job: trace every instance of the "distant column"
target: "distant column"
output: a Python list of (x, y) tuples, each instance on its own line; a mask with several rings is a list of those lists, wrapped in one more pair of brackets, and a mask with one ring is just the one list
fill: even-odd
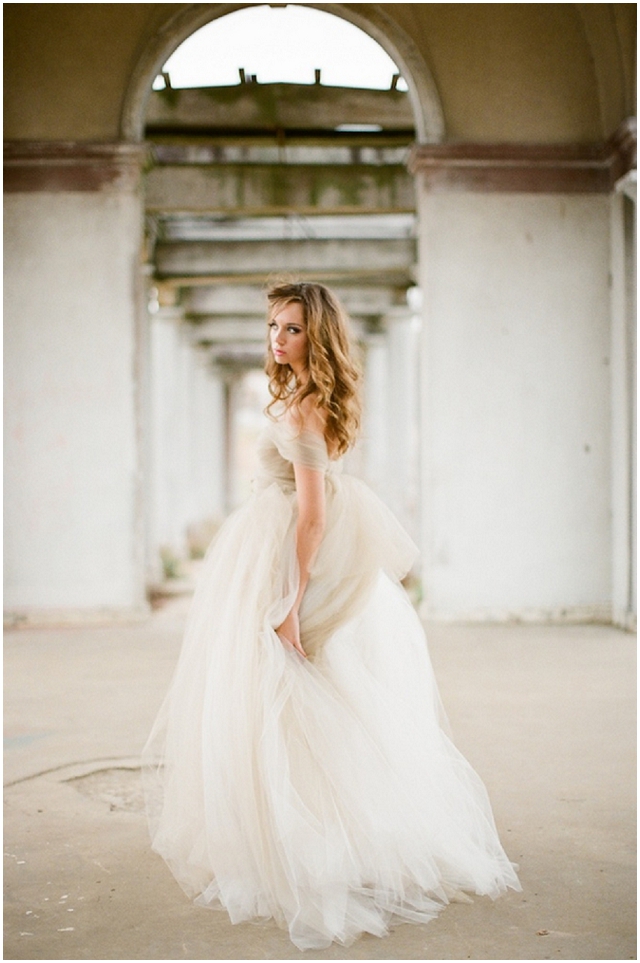
[(225, 397), (226, 413), (225, 420), (226, 430), (225, 449), (226, 453), (225, 462), (226, 475), (225, 498), (225, 514), (235, 510), (244, 500), (246, 496), (242, 488), (239, 467), (239, 458), (240, 424), (239, 419), (242, 397), (242, 381), (244, 372), (241, 368), (229, 367), (225, 375)]
[(418, 467), (418, 399), (417, 392), (419, 323), (408, 306), (402, 306), (387, 313), (384, 319), (387, 332), (387, 398), (386, 402), (387, 460), (385, 489), (389, 505), (412, 537), (417, 538)]
[(364, 402), (362, 444), (362, 459), (365, 480), (380, 497), (387, 500), (388, 463), (387, 396), (388, 370), (387, 359), (387, 345), (384, 333), (376, 332), (365, 335), (364, 382)]
[(193, 492), (192, 511), (189, 520), (189, 537), (191, 550), (197, 553), (202, 550), (224, 514), (224, 392), (222, 380), (219, 373), (210, 360), (207, 349), (195, 347), (193, 355), (193, 373), (190, 421), (192, 479), (191, 483)]
[(150, 342), (150, 407), (151, 441), (149, 499), (150, 557), (149, 578), (153, 583), (167, 574), (171, 565), (202, 552), (225, 513), (226, 430), (225, 425), (225, 388), (221, 374), (211, 363), (206, 350), (194, 343), (189, 325), (184, 322), (180, 307), (161, 307), (151, 319)]
[(150, 459), (150, 562), (151, 572), (157, 577), (162, 576), (162, 557), (167, 565), (170, 557), (181, 558), (185, 553), (184, 515), (181, 504), (181, 496), (188, 473), (188, 443), (185, 439), (185, 422), (184, 369), (185, 359), (180, 330), (181, 309), (172, 307), (161, 307), (151, 320), (150, 335), (151, 454)]

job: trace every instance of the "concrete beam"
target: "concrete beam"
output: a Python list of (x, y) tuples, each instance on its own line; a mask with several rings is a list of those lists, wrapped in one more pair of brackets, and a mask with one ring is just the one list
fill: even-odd
[(156, 271), (159, 279), (171, 279), (184, 287), (201, 281), (208, 284), (232, 278), (256, 283), (283, 274), (338, 280), (377, 278), (378, 283), (409, 284), (412, 278), (416, 255), (415, 241), (409, 239), (401, 240), (365, 240), (357, 241), (323, 240), (251, 242), (193, 242), (159, 243), (156, 248)]
[(219, 285), (221, 286), (194, 288), (189, 291), (182, 302), (187, 316), (191, 318), (202, 316), (235, 317), (247, 317), (266, 316), (266, 300), (264, 289), (258, 286), (241, 285)]
[(242, 319), (232, 318), (211, 318), (190, 326), (190, 336), (193, 342), (224, 343), (242, 344), (251, 343), (259, 344), (263, 349), (266, 343), (267, 329), (265, 315)]
[(258, 216), (293, 213), (304, 214), (402, 213), (415, 211), (414, 180), (404, 166), (346, 165), (330, 165), (225, 164), (193, 166), (159, 166), (151, 170), (147, 176), (145, 201), (147, 211), (154, 213), (206, 213), (241, 214)]
[(152, 157), (157, 165), (202, 165), (238, 163), (304, 165), (312, 164), (327, 165), (341, 165), (362, 164), (382, 166), (393, 165), (405, 166), (414, 140), (403, 133), (373, 132), (366, 134), (355, 132), (348, 134), (342, 131), (331, 137), (325, 134), (286, 136), (285, 143), (275, 130), (271, 135), (257, 134), (220, 134), (206, 135), (178, 133), (153, 136), (148, 142)]
[[(266, 299), (264, 287), (245, 285), (219, 285), (210, 287), (198, 287), (191, 289), (182, 303), (187, 316), (229, 317), (266, 317)], [(404, 288), (377, 285), (372, 283), (365, 286), (333, 286), (333, 290), (350, 314), (365, 317), (377, 317), (385, 314), (397, 304), (406, 304), (406, 293)]]
[[(266, 317), (263, 315), (252, 318), (209, 318), (190, 326), (190, 338), (193, 344), (205, 345), (215, 351), (227, 351), (253, 352), (263, 358), (266, 347), (267, 335)], [(366, 337), (366, 321), (357, 317), (351, 317), (351, 323), (353, 334), (356, 339)]]
[(266, 350), (264, 342), (258, 343), (233, 343), (228, 342), (217, 344), (206, 349), (209, 363), (222, 370), (241, 371), (254, 368), (262, 369), (265, 361)]
[(326, 215), (303, 216), (296, 213), (272, 216), (256, 216), (181, 213), (157, 213), (153, 219), (157, 226), (153, 238), (153, 244), (157, 241), (222, 241), (226, 242), (249, 241), (328, 239), (362, 240), (371, 239), (380, 240), (415, 237), (417, 222), (415, 213)]
[(146, 132), (186, 130), (213, 131), (217, 129), (266, 131), (283, 130), (335, 130), (342, 125), (377, 125), (386, 130), (414, 130), (414, 118), (408, 94), (402, 91), (343, 88), (280, 83), (266, 84), (253, 83), (231, 86), (191, 89), (168, 89), (150, 92), (146, 115)]

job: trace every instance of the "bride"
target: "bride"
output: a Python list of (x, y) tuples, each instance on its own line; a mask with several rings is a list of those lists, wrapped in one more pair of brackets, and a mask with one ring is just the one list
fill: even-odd
[(201, 905), (225, 908), (233, 922), (273, 918), (301, 950), (349, 943), (363, 933), (384, 936), (393, 922), (429, 922), (448, 901), (465, 891), (496, 898), (508, 888), (521, 889), (514, 868), (500, 845), (485, 787), (442, 728), (439, 699), (422, 626), (399, 581), (415, 562), (416, 547), (386, 507), (361, 481), (341, 473), (341, 458), (355, 441), (360, 419), (358, 370), (352, 359), (347, 320), (333, 293), (316, 282), (275, 285), (269, 292), (267, 367), (271, 396), (268, 423), (259, 442), (259, 470), (250, 500), (226, 520), (208, 551), (188, 619), (181, 655), (168, 693), (145, 750), (151, 782), (147, 794), (154, 849), (164, 858), (183, 889)]

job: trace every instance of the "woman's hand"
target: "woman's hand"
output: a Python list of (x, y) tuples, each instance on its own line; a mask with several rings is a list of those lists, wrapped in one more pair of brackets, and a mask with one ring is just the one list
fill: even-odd
[(299, 617), (296, 610), (292, 609), (280, 626), (275, 629), (276, 633), (280, 639), (290, 643), (301, 656), (306, 658), (306, 654), (301, 644), (300, 637), (300, 630)]

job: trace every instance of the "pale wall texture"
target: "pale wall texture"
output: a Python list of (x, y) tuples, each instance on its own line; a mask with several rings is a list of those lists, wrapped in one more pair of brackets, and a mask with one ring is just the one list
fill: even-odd
[(5, 197), (5, 230), (10, 242), (5, 247), (5, 513), (5, 606), (9, 611), (49, 609), (138, 609), (144, 601), (136, 505), (138, 478), (134, 369), (135, 339), (135, 274), (139, 248), (139, 199), (133, 194), (13, 194)]
[(421, 256), (426, 318), (423, 377), (424, 537), (428, 613), (435, 617), (545, 617), (607, 616), (611, 601), (609, 292), (608, 288), (609, 198), (601, 196), (559, 196), (451, 194), (422, 196)]

